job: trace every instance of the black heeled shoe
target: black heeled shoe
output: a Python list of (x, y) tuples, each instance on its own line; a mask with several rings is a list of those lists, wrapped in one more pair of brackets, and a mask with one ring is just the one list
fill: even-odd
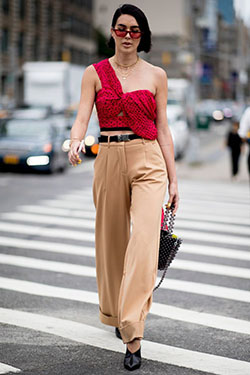
[(127, 370), (132, 371), (137, 369), (140, 368), (141, 364), (141, 346), (135, 353), (131, 353), (127, 347), (127, 349), (124, 360), (124, 366)]
[(117, 338), (122, 339), (120, 332), (118, 327), (115, 328), (115, 333), (117, 337)]

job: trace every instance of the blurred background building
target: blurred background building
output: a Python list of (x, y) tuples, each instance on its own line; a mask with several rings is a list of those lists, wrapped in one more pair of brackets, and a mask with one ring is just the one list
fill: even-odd
[[(192, 83), (195, 95), (195, 100), (208, 98), (219, 99), (236, 99), (240, 101), (249, 96), (250, 50), (249, 27), (235, 14), (234, 0), (156, 0), (135, 0), (129, 2), (142, 8), (148, 18), (152, 32), (153, 47), (149, 54), (142, 54), (143, 58), (154, 64), (161, 66), (167, 71), (169, 78), (185, 78)], [(72, 0), (68, 2), (64, 0), (0, 0), (0, 97), (4, 100), (12, 100), (16, 103), (21, 103), (23, 96), (23, 63), (30, 61), (67, 61), (73, 64), (84, 66), (113, 54), (106, 46), (106, 41), (110, 34), (111, 19), (115, 9), (121, 4), (121, 0)]]
[(95, 52), (95, 43), (93, 37), (93, 0), (71, 0), (70, 2), (63, 0), (0, 0), (0, 36), (1, 40), (0, 57), (0, 94), (6, 98), (12, 99), (18, 103), (22, 102), (23, 82), (23, 76), (22, 67), (25, 62), (30, 61), (69, 61), (74, 64), (87, 65), (92, 62), (92, 56)]

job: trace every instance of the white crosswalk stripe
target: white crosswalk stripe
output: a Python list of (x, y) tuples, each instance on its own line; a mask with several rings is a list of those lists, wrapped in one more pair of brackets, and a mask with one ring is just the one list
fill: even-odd
[(35, 205), (25, 205), (17, 207), (20, 212), (21, 211), (34, 213), (50, 215), (57, 215), (57, 217), (64, 216), (75, 218), (75, 217), (82, 218), (86, 218), (90, 220), (95, 220), (95, 213), (93, 210), (89, 211), (85, 209), (81, 211), (77, 211), (69, 208), (64, 208), (48, 207), (39, 205), (33, 206)]
[(36, 223), (41, 223), (66, 226), (74, 227), (78, 228), (95, 229), (95, 222), (90, 220), (77, 218), (65, 218), (54, 216), (44, 216), (32, 214), (19, 213), (14, 212), (12, 213), (6, 213), (2, 215), (2, 218), (9, 221), (26, 221)]
[(178, 214), (178, 223), (180, 219), (190, 220), (194, 220), (204, 222), (220, 223), (236, 224), (236, 228), (241, 228), (242, 225), (249, 226), (250, 226), (250, 218), (248, 217), (240, 217), (242, 216), (237, 217), (234, 215), (216, 215), (207, 213), (198, 213), (190, 212), (190, 209), (185, 209), (183, 208)]
[[(60, 243), (44, 241), (40, 240), (29, 240), (18, 238), (12, 238), (0, 236), (0, 244), (12, 247), (23, 248), (46, 251), (71, 254), (89, 256), (94, 256), (94, 245), (91, 247), (64, 244)], [(233, 250), (228, 248), (223, 248), (212, 246), (192, 244), (188, 243), (184, 243), (181, 249), (181, 253), (193, 254), (202, 255), (213, 257), (242, 260), (250, 261), (250, 251)]]
[[(96, 224), (90, 219), (81, 219), (63, 218), (56, 216), (44, 216), (32, 214), (28, 214), (17, 212), (13, 212), (9, 213), (3, 213), (2, 218), (6, 220), (35, 222), (36, 223), (43, 223), (69, 226), (94, 229)], [(190, 228), (190, 225), (192, 225), (198, 230), (204, 230), (216, 232), (227, 232), (231, 234), (245, 235), (249, 235), (249, 228), (245, 227), (235, 227), (234, 225), (226, 224), (215, 223), (203, 222), (190, 219), (188, 222), (179, 218), (176, 228)]]
[[(97, 347), (123, 353), (124, 349), (122, 343), (117, 341), (113, 334), (105, 330), (97, 328), (84, 324), (71, 321), (38, 314), (8, 309), (0, 309), (1, 322), (6, 324), (15, 325), (26, 328), (55, 335), (89, 345), (93, 345)], [(250, 363), (248, 362), (222, 357), (215, 355), (188, 350), (144, 340), (143, 341), (143, 358), (150, 359), (177, 366), (185, 367), (200, 371), (218, 375), (248, 375), (250, 371)]]
[(54, 229), (38, 226), (29, 225), (25, 225), (9, 223), (0, 222), (0, 231), (15, 233), (36, 235), (46, 237), (51, 237), (66, 238), (74, 240), (78, 240), (94, 242), (95, 238), (94, 234), (87, 232), (82, 231), (68, 230), (64, 229), (63, 231), (60, 229)]
[(11, 372), (12, 373), (17, 373), (21, 372), (21, 369), (16, 368), (12, 366), (0, 362), (0, 374), (7, 374)]
[[(19, 267), (24, 267), (28, 268), (41, 269), (49, 271), (58, 272), (56, 271), (74, 275), (83, 275), (85, 272), (90, 273), (85, 276), (95, 276), (95, 268), (91, 267), (83, 266), (61, 262), (47, 261), (34, 258), (26, 257), (4, 254), (0, 254), (0, 264), (4, 264), (13, 265)], [(228, 266), (206, 263), (195, 261), (176, 259), (173, 265), (172, 264), (172, 269), (177, 269), (213, 274), (246, 279), (250, 279), (250, 269)]]
[[(250, 335), (250, 322), (233, 318), (189, 310), (168, 305), (153, 302), (150, 313), (161, 317), (202, 325), (209, 327)], [(47, 285), (24, 281), (5, 278), (0, 277), (0, 288), (29, 294), (58, 298), (96, 304), (98, 304), (98, 294), (93, 292), (89, 292), (64, 288), (54, 287)]]
[[(188, 296), (206, 297), (208, 306), (212, 299), (219, 298), (222, 306), (221, 310), (211, 312), (196, 308), (190, 309), (153, 301), (150, 314), (163, 318), (203, 327), (237, 333), (243, 339), (250, 334), (250, 321), (242, 319), (236, 314), (237, 318), (230, 318), (229, 311), (223, 309), (224, 302), (250, 304), (250, 291), (239, 288), (238, 281), (250, 282), (250, 248), (249, 211), (246, 203), (249, 199), (244, 186), (233, 186), (229, 188), (220, 183), (206, 187), (203, 183), (186, 183), (181, 192), (181, 205), (176, 220), (175, 233), (183, 238), (184, 242), (177, 257), (171, 265), (171, 270), (185, 271), (190, 280), (166, 278), (158, 291), (175, 291)], [(95, 279), (96, 275), (95, 268), (84, 263), (95, 258), (94, 240), (95, 210), (91, 189), (75, 189), (66, 194), (60, 194), (54, 199), (43, 199), (35, 205), (20, 205), (15, 212), (5, 212), (0, 217), (0, 248), (12, 250), (0, 254), (0, 266), (5, 268), (5, 275), (13, 269), (12, 276), (18, 270), (32, 269), (37, 270), (37, 276), (46, 270), (51, 275), (59, 273), (67, 275)], [(35, 330), (108, 350), (124, 352), (124, 347), (121, 341), (117, 341), (111, 328), (100, 329), (93, 326), (59, 318), (12, 309), (0, 308), (0, 323)], [(142, 347), (142, 357), (172, 365), (213, 374), (230, 375), (248, 375), (250, 371), (250, 362), (219, 356), (216, 352), (212, 354), (143, 340)], [(0, 290), (26, 295), (32, 301), (33, 296), (70, 301), (77, 301), (98, 307), (98, 294), (84, 289), (65, 288), (34, 281), (22, 280), (18, 278), (0, 277)], [(0, 374), (11, 372), (21, 372), (19, 368), (0, 363)], [(216, 277), (225, 276), (230, 282), (228, 286), (217, 285)], [(40, 259), (39, 252), (45, 257), (52, 252), (57, 260)], [(211, 277), (211, 283), (199, 282), (200, 275)], [(83, 257), (81, 262), (74, 262), (74, 256)], [(60, 261), (63, 254), (71, 260)], [(78, 243), (86, 240), (87, 246)], [(63, 243), (66, 238), (71, 243)]]
[[(191, 293), (232, 300), (250, 303), (250, 292), (233, 288), (223, 287), (209, 284), (186, 281), (171, 279), (167, 279), (162, 283), (161, 288), (184, 292), (187, 293)], [(0, 237), (0, 243), (3, 245), (13, 247), (40, 251), (53, 252), (65, 254), (72, 254), (93, 257), (94, 248), (72, 245), (44, 241), (28, 240), (4, 237)], [(93, 271), (90, 276), (95, 278), (95, 274)], [(158, 277), (157, 283), (161, 280)], [(243, 252), (248, 254), (247, 252)]]

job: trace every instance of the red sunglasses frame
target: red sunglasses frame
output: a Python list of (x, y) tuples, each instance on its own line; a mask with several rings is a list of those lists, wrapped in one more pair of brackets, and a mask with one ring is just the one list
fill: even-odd
[[(127, 34), (128, 32), (130, 36), (133, 39), (138, 39), (142, 36), (143, 32), (141, 31), (126, 30), (122, 30), (114, 28), (111, 29), (115, 32), (116, 36), (124, 38)], [(124, 33), (124, 35), (118, 35), (117, 32)], [(136, 38), (134, 34), (139, 34), (138, 38), (137, 36)]]

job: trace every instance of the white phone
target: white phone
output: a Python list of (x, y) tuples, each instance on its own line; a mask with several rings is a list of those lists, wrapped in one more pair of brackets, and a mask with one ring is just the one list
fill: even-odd
[(78, 150), (78, 152), (80, 152), (84, 143), (84, 139), (83, 139), (80, 144)]

